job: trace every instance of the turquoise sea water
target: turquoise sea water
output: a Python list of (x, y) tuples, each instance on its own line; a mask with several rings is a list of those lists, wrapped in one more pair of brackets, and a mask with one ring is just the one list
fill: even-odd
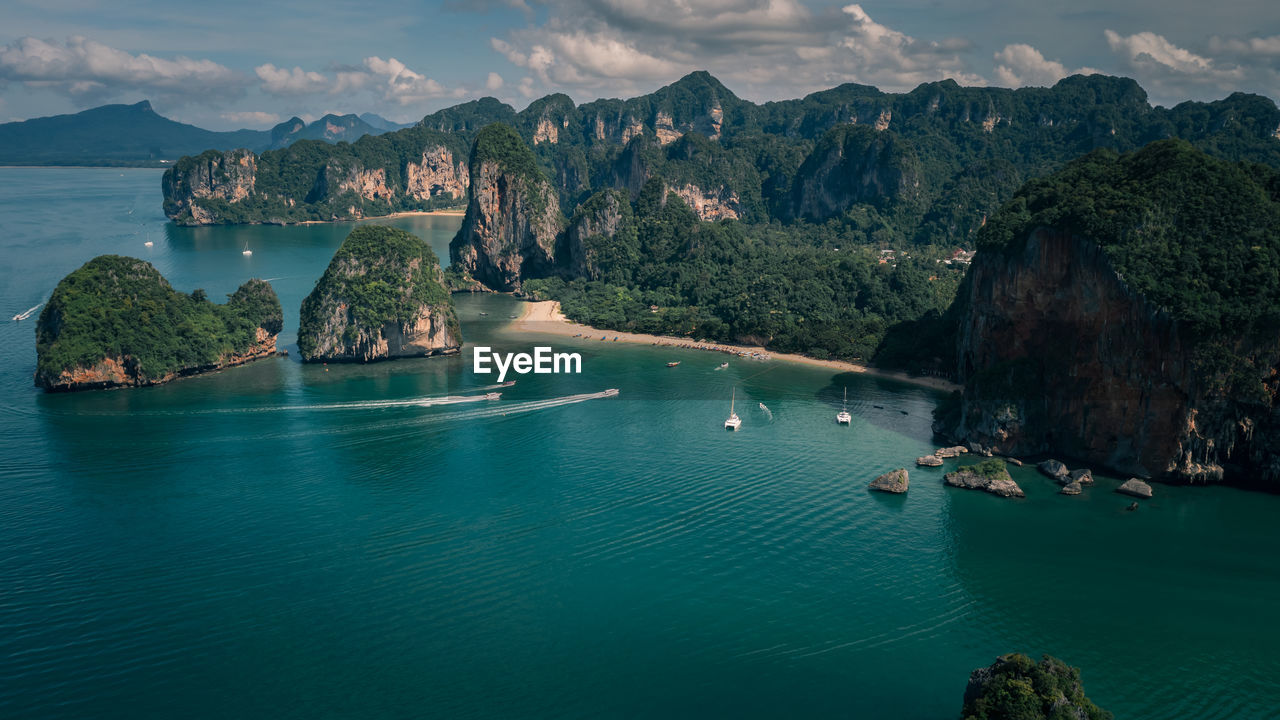
[[(922, 388), (806, 367), (725, 359), (719, 354), (516, 334), (502, 324), (520, 305), (509, 297), (456, 297), (467, 340), (522, 351), (542, 343), (584, 354), (582, 375), (524, 376), (498, 400), (427, 406), (407, 402), (467, 393), (494, 381), (471, 375), (467, 356), (361, 365), (303, 366), (294, 355), (149, 389), (46, 395), (33, 388), (34, 322), (0, 322), (0, 717), (771, 717), (948, 718), (957, 716), (968, 672), (1006, 651), (1050, 652), (1083, 669), (1089, 695), (1122, 718), (1263, 718), (1280, 711), (1280, 559), (1280, 498), (1223, 488), (1156, 487), (1156, 498), (1131, 514), (1112, 477), (1072, 499), (1031, 470), (1012, 470), (1029, 497), (1018, 502), (941, 486), (942, 469), (911, 469), (911, 491), (903, 497), (869, 494), (867, 481), (932, 449), (928, 420), (938, 394)], [(0, 169), (0, 315), (4, 320), (44, 300), (61, 277), (98, 253), (124, 253), (148, 259), (182, 292), (201, 287), (218, 298), (251, 276), (270, 278), (286, 309), (282, 344), (293, 349), (299, 305), (351, 225), (181, 229), (163, 224), (157, 170)], [(457, 218), (419, 217), (390, 221), (426, 238), (444, 258)], [(735, 385), (744, 429), (735, 435), (721, 429)], [(833, 424), (843, 385), (849, 387), (852, 428)], [(577, 397), (617, 387), (617, 398)]]

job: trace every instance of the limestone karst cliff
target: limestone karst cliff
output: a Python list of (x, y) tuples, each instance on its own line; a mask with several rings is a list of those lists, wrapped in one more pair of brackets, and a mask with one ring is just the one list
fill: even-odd
[(36, 327), (37, 368), (34, 383), (50, 392), (160, 384), (187, 375), (216, 370), (276, 354), (276, 338), (282, 327), (281, 306), (270, 284), (260, 280), (247, 281), (221, 305), (211, 303), (200, 289), (189, 295), (176, 292), (152, 265), (142, 260), (108, 254), (92, 260), (60, 281), (41, 314)]
[(349, 234), (301, 307), (298, 346), (304, 362), (363, 362), (402, 357), (418, 357), (456, 352), (462, 343), (459, 325), (436, 256), (423, 240), (402, 230), (381, 226), (360, 226)]
[(451, 259), (454, 265), (490, 288), (503, 291), (519, 290), (523, 278), (550, 274), (557, 264), (557, 241), (565, 224), (557, 195), (538, 167), (532, 152), (515, 131), (504, 124), (492, 124), (479, 133), (471, 153), (469, 202), (462, 226), (450, 245)]
[(940, 431), (1008, 455), (1051, 453), (1080, 459), (1128, 475), (1182, 482), (1280, 483), (1280, 308), (1280, 207), (1275, 170), (1214, 160), (1181, 142), (1163, 142), (1127, 156), (1097, 155), (1081, 160), (1059, 174), (1029, 185), (992, 221), (973, 265), (959, 332), (959, 376), (965, 387), (961, 402), (936, 425)]

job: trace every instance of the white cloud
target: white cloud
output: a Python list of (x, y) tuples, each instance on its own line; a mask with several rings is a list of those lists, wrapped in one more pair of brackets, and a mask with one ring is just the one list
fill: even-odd
[(280, 122), (281, 118), (279, 114), (261, 111), (240, 111), (238, 112), (225, 112), (220, 114), (220, 117), (229, 122), (234, 124), (251, 127), (255, 126), (259, 127), (270, 126), (274, 125)]
[(954, 39), (935, 42), (922, 41), (875, 22), (860, 5), (852, 4), (841, 8), (850, 23), (839, 43), (840, 47), (847, 50), (852, 62), (847, 62), (846, 74), (855, 81), (873, 84), (888, 90), (908, 90), (922, 83), (950, 78), (966, 85), (985, 85), (985, 78), (968, 70), (960, 52), (967, 48), (967, 43)]
[(1205, 74), (1213, 71), (1213, 61), (1176, 46), (1163, 36), (1150, 32), (1141, 32), (1126, 37), (1107, 28), (1103, 33), (1111, 50), (1135, 67), (1145, 67), (1156, 66), (1183, 74)]
[(1239, 90), (1280, 97), (1280, 71), (1264, 57), (1272, 50), (1273, 38), (1253, 38), (1257, 41), (1212, 39), (1208, 44), (1211, 52), (1219, 53), (1217, 58), (1183, 48), (1161, 35), (1148, 31), (1125, 36), (1108, 29), (1104, 33), (1107, 43), (1121, 65), (1122, 72), (1131, 75), (1148, 90), (1156, 101), (1168, 104), (1195, 97), (1220, 97), (1226, 93)]
[(23, 82), (29, 86), (48, 88), (75, 97), (95, 99), (127, 92), (141, 92), (178, 101), (210, 99), (240, 92), (247, 83), (243, 75), (213, 61), (176, 56), (168, 59), (142, 53), (136, 55), (75, 35), (63, 43), (30, 37), (24, 37), (0, 49), (0, 81)]
[(450, 96), (457, 96), (457, 92), (451, 92), (438, 82), (414, 71), (395, 58), (384, 60), (376, 55), (364, 59), (364, 65), (372, 76), (370, 80), (372, 86), (382, 89), (384, 99), (403, 105), (417, 104), (429, 99)]
[(299, 95), (323, 91), (329, 87), (330, 82), (327, 77), (317, 72), (303, 70), (296, 66), (291, 69), (279, 68), (268, 62), (255, 68), (255, 73), (261, 81), (261, 88), (268, 93), (278, 95)]
[(796, 0), (652, 0), (642, 5), (627, 0), (549, 0), (556, 9), (547, 22), (517, 30), (504, 37), (491, 39), (491, 47), (513, 64), (528, 71), (544, 88), (577, 91), (584, 98), (606, 93), (616, 96), (651, 90), (658, 82), (670, 82), (693, 70), (706, 69), (749, 98), (794, 97), (843, 82), (864, 82), (892, 90), (905, 90), (925, 82), (951, 77), (964, 84), (985, 84), (984, 78), (967, 66), (968, 41), (952, 38), (920, 40), (872, 20), (860, 5), (815, 12)]
[(503, 87), (504, 81), (500, 74), (494, 72), (489, 72), (485, 84), (486, 89), (490, 91), (496, 91)]
[(1238, 38), (1226, 38), (1215, 36), (1210, 39), (1209, 46), (1211, 52), (1260, 58), (1280, 57), (1280, 34), (1268, 37)]
[(1048, 60), (1035, 48), (1026, 44), (1010, 44), (993, 56), (997, 64), (995, 68), (995, 79), (998, 84), (1010, 87), (1033, 86), (1051, 86), (1064, 77), (1077, 74), (1093, 74), (1099, 71), (1086, 67), (1070, 70), (1061, 62), (1054, 60)]

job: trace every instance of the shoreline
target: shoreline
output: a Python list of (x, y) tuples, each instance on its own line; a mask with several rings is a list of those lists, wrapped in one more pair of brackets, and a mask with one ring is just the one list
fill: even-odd
[(838, 360), (823, 360), (793, 353), (776, 353), (761, 347), (715, 342), (699, 342), (688, 338), (599, 329), (573, 322), (563, 315), (558, 301), (526, 301), (521, 316), (509, 322), (509, 327), (520, 332), (572, 337), (576, 334), (596, 333), (618, 338), (618, 342), (669, 346), (681, 349), (691, 349), (742, 355), (757, 353), (765, 356), (763, 360), (776, 360), (868, 375), (926, 387), (944, 392), (962, 390), (961, 386), (942, 378), (913, 376), (900, 372), (883, 370), (862, 364)]
[[(465, 209), (439, 209), (427, 211), (401, 211), (384, 215), (370, 216), (354, 219), (328, 220), (307, 220), (294, 223), (285, 223), (287, 225), (336, 224), (346, 222), (354, 223), (373, 220), (386, 219), (394, 219), (403, 217), (424, 216), (465, 216)], [(266, 223), (253, 223), (257, 225)]]

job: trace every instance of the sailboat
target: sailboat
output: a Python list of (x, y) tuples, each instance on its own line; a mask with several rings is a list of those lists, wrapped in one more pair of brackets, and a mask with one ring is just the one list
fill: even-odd
[(842, 409), (837, 415), (836, 418), (837, 423), (846, 425), (851, 424), (851, 416), (847, 409), (847, 386), (844, 390), (844, 399)]
[(247, 256), (251, 256), (252, 252), (249, 248), (247, 242), (243, 251), (242, 250), (242, 255)]
[(736, 398), (736, 387), (731, 395), (731, 411), (730, 415), (726, 420), (724, 424), (726, 430), (731, 430), (735, 431), (739, 429), (741, 424), (741, 420), (734, 410)]

